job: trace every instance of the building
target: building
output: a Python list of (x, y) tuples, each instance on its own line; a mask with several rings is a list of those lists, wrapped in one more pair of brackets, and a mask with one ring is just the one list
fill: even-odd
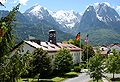
[(97, 53), (97, 49), (98, 50), (100, 51), (100, 55), (103, 57), (107, 57), (110, 52), (110, 48), (109, 48), (106, 46), (98, 46), (100, 47), (95, 47), (93, 48), (95, 53)]
[(30, 52), (28, 53), (33, 53), (35, 49), (36, 50), (37, 48), (41, 48), (46, 51), (47, 51), (50, 58), (53, 59), (54, 59), (54, 57), (57, 51), (58, 51), (62, 48), (64, 48), (69, 49), (71, 54), (72, 54), (73, 59), (73, 63), (76, 64), (80, 63), (81, 61), (82, 50), (76, 46), (72, 45), (74, 44), (61, 43), (57, 43), (56, 40), (56, 31), (52, 30), (50, 30), (49, 33), (49, 37), (48, 41), (44, 42), (43, 42), (39, 40), (35, 40), (35, 39), (27, 41), (23, 41), (17, 45), (14, 49), (12, 53), (13, 54), (16, 52), (17, 48), (21, 50), (22, 51), (21, 54), (25, 54), (28, 50)]
[(115, 44), (110, 44), (112, 45), (108, 46), (111, 50), (112, 53), (113, 49), (115, 49), (115, 50), (120, 52), (120, 44), (118, 43)]

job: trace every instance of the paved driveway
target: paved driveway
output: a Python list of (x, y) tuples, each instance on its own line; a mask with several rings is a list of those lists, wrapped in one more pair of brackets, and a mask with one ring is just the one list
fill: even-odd
[[(104, 73), (105, 76), (110, 77), (112, 78), (113, 76), (113, 74), (106, 73), (105, 75)], [(115, 78), (119, 77), (120, 79), (120, 74), (115, 74)]]
[(74, 78), (68, 79), (62, 82), (88, 82), (90, 80), (90, 76), (85, 73), (80, 74), (79, 76)]
[[(81, 73), (79, 76), (74, 78), (68, 79), (62, 82), (87, 82), (92, 79), (89, 77), (91, 76), (87, 75), (87, 73)], [(112, 77), (112, 74), (111, 74), (105, 73), (107, 74), (103, 74), (108, 77)], [(120, 74), (115, 74), (115, 77), (120, 77)], [(103, 81), (106, 82), (108, 81)]]

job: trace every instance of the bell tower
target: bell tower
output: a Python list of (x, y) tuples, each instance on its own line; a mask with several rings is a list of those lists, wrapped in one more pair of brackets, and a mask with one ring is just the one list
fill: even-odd
[(49, 30), (49, 37), (48, 42), (53, 43), (51, 44), (56, 44), (56, 31), (54, 30)]

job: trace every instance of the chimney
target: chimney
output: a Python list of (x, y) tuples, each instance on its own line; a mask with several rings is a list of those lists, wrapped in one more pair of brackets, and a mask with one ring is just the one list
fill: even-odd
[(38, 44), (41, 45), (41, 41), (40, 40), (32, 39), (29, 41), (34, 42)]
[(53, 43), (51, 44), (56, 44), (56, 31), (54, 30), (49, 30), (49, 37), (48, 42)]

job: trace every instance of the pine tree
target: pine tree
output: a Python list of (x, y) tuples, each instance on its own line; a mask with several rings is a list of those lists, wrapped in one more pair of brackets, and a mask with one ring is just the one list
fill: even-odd
[(14, 8), (13, 9), (13, 10), (9, 12), (9, 13), (6, 17), (2, 17), (0, 20), (0, 30), (2, 30), (2, 36), (0, 36), (0, 62), (3, 60), (1, 60), (3, 56), (8, 55), (10, 51), (11, 51), (14, 46), (15, 42), (14, 44), (14, 35), (12, 33), (13, 30), (12, 29), (15, 24), (14, 25), (15, 20), (15, 16), (19, 8), (20, 4), (19, 4)]
[(13, 8), (13, 10), (9, 12), (9, 13), (6, 17), (2, 17), (0, 20), (0, 81), (4, 82), (5, 81), (5, 77), (8, 77), (8, 73), (11, 71), (13, 70), (7, 70), (6, 66), (8, 63), (8, 61), (10, 61), (9, 57), (10, 53), (14, 46), (14, 37), (12, 33), (12, 27), (16, 24), (14, 24), (16, 12), (18, 11), (20, 4), (17, 5), (17, 6)]

